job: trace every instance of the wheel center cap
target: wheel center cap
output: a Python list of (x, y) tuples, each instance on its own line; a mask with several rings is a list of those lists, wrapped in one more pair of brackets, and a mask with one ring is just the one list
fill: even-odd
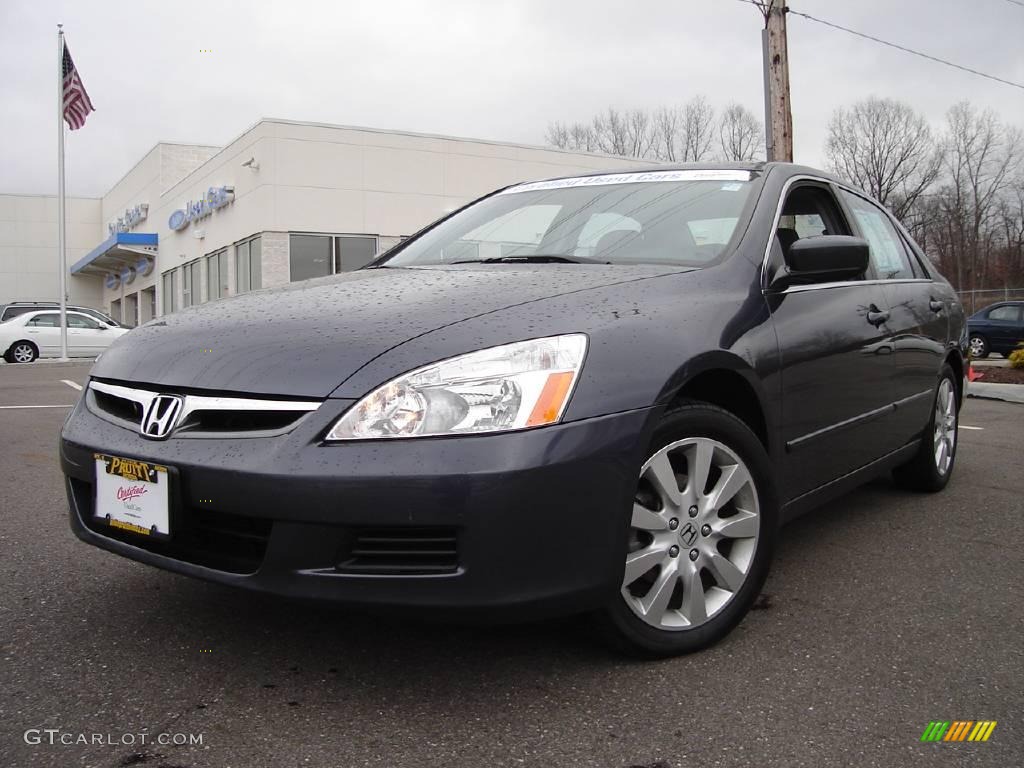
[(698, 530), (692, 522), (688, 522), (679, 532), (679, 538), (683, 545), (687, 547), (692, 547), (698, 536)]

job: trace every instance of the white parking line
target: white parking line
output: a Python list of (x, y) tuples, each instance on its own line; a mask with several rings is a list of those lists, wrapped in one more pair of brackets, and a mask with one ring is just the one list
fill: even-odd
[(70, 408), (74, 407), (73, 403), (68, 405), (16, 405), (0, 406), (0, 409), (30, 409), (53, 408)]
[(65, 379), (61, 381), (70, 387), (76, 390), (80, 391), (84, 388), (79, 384), (70, 380)]
[(961, 429), (981, 431), (985, 429), (983, 427), (971, 426), (961, 424), (959, 427)]

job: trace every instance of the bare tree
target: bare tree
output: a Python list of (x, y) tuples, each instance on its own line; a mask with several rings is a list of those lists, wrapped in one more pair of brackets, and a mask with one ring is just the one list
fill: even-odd
[(696, 96), (683, 107), (682, 116), (682, 122), (679, 139), (680, 150), (678, 159), (683, 162), (697, 162), (708, 159), (712, 154), (712, 149), (714, 134), (714, 110), (704, 96)]
[(652, 137), (651, 148), (648, 156), (667, 162), (694, 162), (711, 159), (714, 134), (714, 110), (703, 96), (697, 96), (681, 107), (660, 107), (654, 112), (652, 120)]
[(940, 194), (942, 209), (947, 221), (950, 253), (956, 273), (956, 282), (961, 289), (974, 288), (985, 285), (994, 244), (999, 234), (999, 207), (1020, 169), (1021, 135), (1019, 130), (1005, 126), (991, 109), (980, 112), (967, 102), (960, 102), (950, 109), (947, 115), (947, 134), (944, 141), (943, 162), (948, 179)]
[(546, 143), (557, 148), (573, 151), (595, 152), (599, 149), (597, 140), (592, 125), (575, 122), (570, 124), (554, 121), (548, 125), (545, 136)]
[(890, 208), (897, 217), (902, 218), (914, 207), (915, 202), (934, 182), (940, 170), (941, 159), (927, 121), (907, 105), (894, 100), (871, 97), (846, 109), (841, 108), (835, 111), (829, 125), (825, 150), (829, 166), (837, 174), (860, 186)]
[(725, 161), (751, 161), (758, 157), (764, 144), (763, 126), (752, 113), (739, 103), (730, 103), (724, 111), (719, 121), (719, 135), (722, 157)]
[(677, 152), (679, 135), (682, 123), (682, 110), (676, 107), (670, 107), (662, 106), (655, 111), (653, 117), (655, 141), (653, 151), (653, 155), (656, 159), (667, 162), (674, 162), (678, 160)]

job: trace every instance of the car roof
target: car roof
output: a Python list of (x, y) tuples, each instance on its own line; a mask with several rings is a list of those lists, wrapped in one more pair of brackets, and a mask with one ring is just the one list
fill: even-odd
[(668, 171), (682, 171), (743, 170), (766, 173), (773, 170), (780, 170), (788, 176), (811, 175), (848, 186), (857, 186), (819, 169), (794, 163), (773, 161), (750, 161), (748, 162), (707, 162), (650, 164), (628, 168), (605, 169), (552, 177), (541, 181), (595, 176), (637, 173), (654, 173)]
[[(59, 307), (55, 308), (47, 308), (25, 313), (23, 313), (12, 319), (31, 318), (41, 314), (50, 314), (59, 313)], [(74, 309), (66, 309), (66, 314), (71, 314), (88, 316), (86, 313), (80, 312)]]

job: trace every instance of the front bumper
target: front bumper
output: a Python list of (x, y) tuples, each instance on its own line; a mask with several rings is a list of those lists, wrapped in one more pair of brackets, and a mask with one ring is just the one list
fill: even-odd
[[(69, 497), (71, 530), (82, 540), (120, 555), (185, 575), (291, 597), (321, 599), (356, 605), (484, 615), (494, 619), (519, 619), (584, 611), (599, 606), (618, 588), (624, 556), (629, 512), (653, 411), (647, 409), (503, 435), (323, 444), (319, 436), (353, 401), (331, 399), (289, 434), (272, 438), (147, 440), (132, 430), (97, 417), (80, 401), (62, 432), (60, 454)], [(159, 462), (171, 467), (172, 540), (168, 545), (111, 529), (93, 515), (94, 452)], [(390, 570), (378, 560), (368, 570), (353, 572), (347, 567), (365, 537), (394, 538), (425, 536), (410, 546), (414, 549), (447, 541), (429, 573), (392, 557)]]

